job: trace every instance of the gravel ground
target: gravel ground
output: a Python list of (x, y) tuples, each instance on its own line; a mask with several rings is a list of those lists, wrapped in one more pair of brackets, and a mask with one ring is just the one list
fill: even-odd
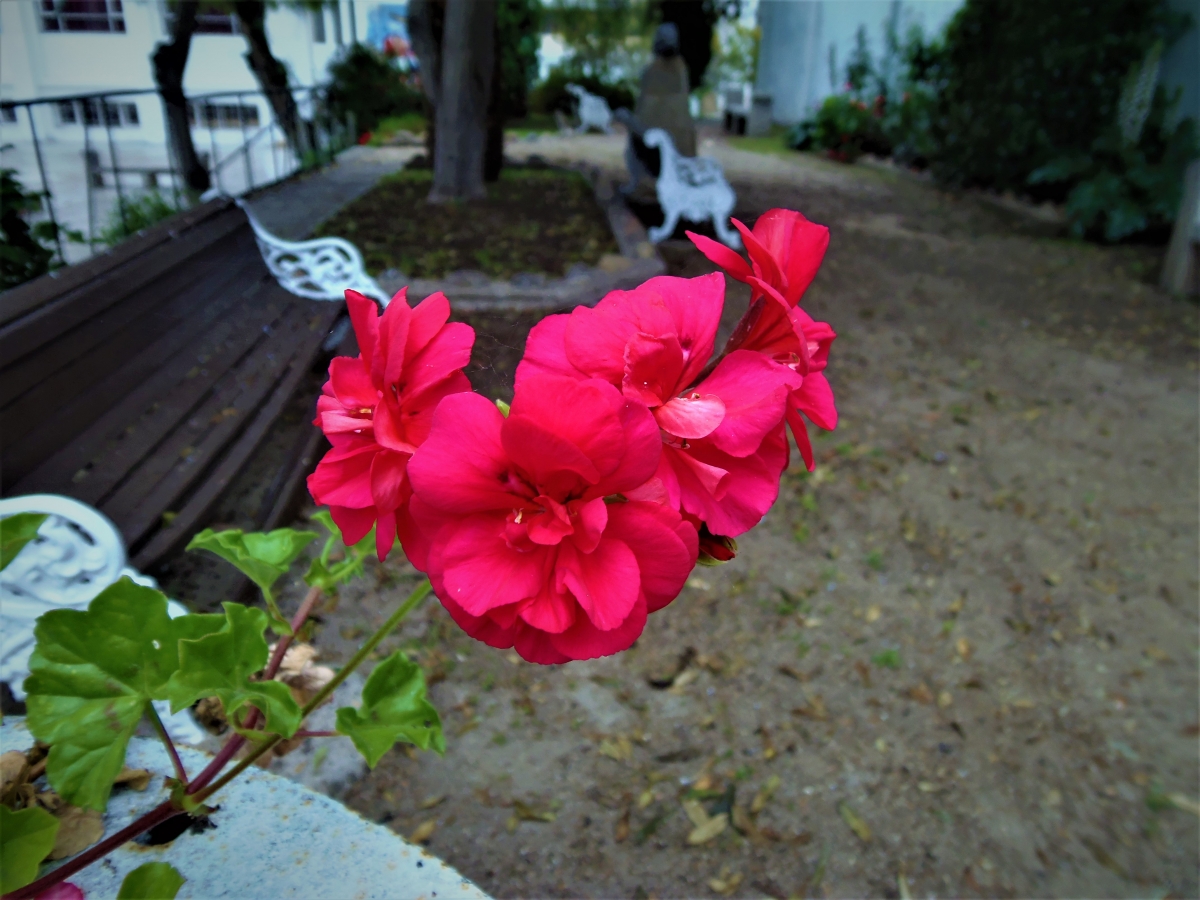
[[(1045, 225), (892, 173), (746, 153), (716, 143), (748, 222), (773, 205), (794, 207), (832, 228), (831, 252), (804, 303), (839, 332), (828, 370), (843, 418), (837, 433), (817, 440), (818, 470), (807, 475), (795, 454), (776, 505), (724, 568), (697, 570), (679, 599), (653, 617), (636, 647), (615, 658), (545, 669), (468, 640), (431, 601), (385, 649), (407, 646), (427, 665), (448, 738), (445, 758), (394, 751), (346, 796), (352, 808), (420, 840), (494, 895), (508, 897), (924, 896), (1197, 896), (1198, 885), (1197, 602), (1197, 308), (1151, 286), (1161, 255), (1143, 248), (1096, 248), (1042, 236)], [(417, 581), (399, 553), (325, 605), (315, 641), (335, 664)], [(505, 397), (531, 318), (474, 316), (479, 337), (472, 380), (489, 395)], [(595, 137), (529, 144), (537, 152), (614, 164), (620, 141)], [(695, 275), (711, 268), (685, 245), (664, 248), (673, 273)], [(725, 329), (745, 307), (747, 292), (731, 285)]]

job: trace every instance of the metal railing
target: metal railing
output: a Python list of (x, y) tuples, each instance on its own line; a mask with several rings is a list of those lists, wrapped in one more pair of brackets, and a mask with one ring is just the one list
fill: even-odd
[[(138, 228), (136, 202), (155, 192), (177, 210), (188, 206), (189, 196), (171, 150), (165, 106), (155, 89), (96, 93), (0, 102), (0, 167), (14, 169), (26, 190), (42, 192), (42, 216), (56, 227), (57, 256), (62, 263), (76, 262)], [(297, 133), (299, 148), (290, 144), (267, 96), (261, 91), (215, 92), (188, 98), (193, 142), (215, 190), (235, 197), (276, 182), (300, 170), (327, 164), (356, 138), (352, 116), (343, 121), (328, 112), (323, 85), (290, 89), (298, 110)], [(64, 239), (67, 232), (81, 232), (83, 241)]]

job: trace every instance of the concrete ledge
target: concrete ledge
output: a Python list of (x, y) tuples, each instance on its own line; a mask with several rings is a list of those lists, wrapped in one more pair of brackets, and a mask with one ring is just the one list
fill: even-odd
[[(177, 895), (181, 900), (311, 898), (374, 898), (460, 900), (486, 900), (486, 895), (448, 865), (387, 829), (365, 820), (339, 803), (295, 783), (252, 767), (213, 798), (220, 808), (210, 819), (216, 827), (196, 833), (187, 831), (169, 843), (153, 846), (131, 842), (69, 879), (89, 898), (115, 897), (126, 874), (145, 862), (170, 862), (187, 880)], [(111, 834), (168, 798), (162, 779), (172, 771), (165, 751), (157, 741), (135, 737), (130, 743), (127, 765), (148, 769), (156, 775), (147, 790), (114, 789), (104, 820), (106, 834)], [(0, 747), (3, 751), (28, 749), (34, 742), (22, 718), (6, 717), (0, 729)], [(212, 758), (189, 748), (181, 748), (181, 756), (189, 773), (199, 772)]]

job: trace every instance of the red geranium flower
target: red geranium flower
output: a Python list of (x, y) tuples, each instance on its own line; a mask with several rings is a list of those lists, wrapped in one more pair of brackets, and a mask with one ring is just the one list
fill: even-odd
[(354, 291), (346, 290), (347, 305), (360, 350), (358, 358), (338, 357), (330, 362), (329, 376), (317, 405), (316, 421), (333, 445), (308, 479), (308, 488), (317, 504), (327, 504), (348, 545), (361, 540), (377, 522), (376, 540), (378, 556), (383, 561), (394, 544), (398, 531), (403, 535), (412, 528), (406, 509), (411, 492), (406, 473), (409, 458), (428, 436), (435, 406), (446, 395), (471, 390), (462, 369), (469, 361), (474, 338), (473, 328), (461, 323), (447, 323), (451, 309), (443, 293), (432, 294), (414, 308), (408, 306), (405, 289), (400, 290), (380, 317), (375, 302)]
[(609, 655), (628, 648), (643, 630), (647, 614), (665, 606), (679, 593), (698, 556), (698, 533), (675, 510), (638, 493), (658, 467), (661, 443), (655, 421), (643, 405), (628, 400), (604, 381), (542, 374), (521, 379), (507, 419), (489, 400), (471, 392), (445, 398), (434, 413), (431, 434), (407, 465), (414, 493), (409, 509), (419, 530), (401, 537), (410, 561), (429, 576), (438, 597), (456, 622), (470, 635), (496, 648), (514, 647), (527, 661), (550, 664)]
[(731, 220), (742, 234), (751, 263), (729, 248), (708, 238), (689, 232), (688, 237), (711, 261), (724, 268), (731, 277), (752, 286), (752, 306), (738, 331), (732, 336), (726, 352), (738, 349), (760, 352), (795, 372), (803, 380), (791, 389), (787, 405), (787, 419), (808, 469), (814, 469), (812, 448), (801, 413), (824, 430), (836, 428), (837, 416), (832, 390), (823, 372), (835, 333), (827, 323), (815, 321), (797, 305), (812, 281), (828, 248), (829, 228), (808, 221), (803, 215), (793, 210), (773, 209), (760, 216), (752, 232), (736, 219)]
[(724, 280), (718, 273), (697, 278), (656, 277), (632, 291), (612, 291), (594, 308), (578, 307), (569, 315), (549, 316), (531, 330), (516, 378), (518, 385), (537, 374), (549, 372), (579, 379), (599, 378), (619, 388), (624, 396), (649, 408), (662, 433), (663, 457), (657, 473), (671, 505), (702, 519), (715, 534), (737, 536), (757, 524), (777, 498), (780, 474), (787, 464), (788, 448), (782, 425), (788, 388), (802, 385), (794, 371), (757, 352), (738, 350), (726, 355), (709, 375), (697, 384), (709, 361), (724, 304)]

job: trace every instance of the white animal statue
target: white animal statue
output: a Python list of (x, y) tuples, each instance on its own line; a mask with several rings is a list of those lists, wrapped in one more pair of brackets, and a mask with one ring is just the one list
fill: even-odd
[(581, 133), (585, 132), (590, 128), (596, 128), (607, 134), (611, 133), (612, 112), (607, 102), (603, 97), (592, 94), (582, 87), (573, 83), (566, 85), (566, 90), (577, 98), (578, 104), (578, 116), (581, 122), (576, 132)]
[[(96, 595), (123, 576), (147, 587), (158, 587), (153, 579), (127, 566), (124, 546), (115, 525), (95, 509), (69, 497), (43, 494), (17, 496), (0, 500), (0, 517), (29, 512), (48, 514), (36, 535), (0, 573), (0, 681), (7, 682), (15, 699), (24, 701), (23, 681), (29, 673), (29, 660), (35, 644), (34, 627), (39, 615), (54, 609), (85, 609)], [(155, 705), (171, 737), (183, 743), (198, 743), (205, 737), (186, 709), (172, 715), (168, 702), (155, 700)], [(187, 609), (173, 599), (167, 606), (171, 618), (188, 613)]]
[(672, 235), (681, 218), (694, 222), (701, 222), (711, 218), (715, 231), (722, 242), (738, 251), (742, 246), (739, 235), (728, 223), (736, 202), (736, 194), (726, 180), (720, 162), (710, 157), (683, 157), (677, 151), (668, 133), (661, 128), (650, 128), (643, 135), (644, 144), (659, 150), (661, 165), (656, 187), (658, 201), (665, 214), (663, 225), (648, 229), (650, 242), (657, 243)]

